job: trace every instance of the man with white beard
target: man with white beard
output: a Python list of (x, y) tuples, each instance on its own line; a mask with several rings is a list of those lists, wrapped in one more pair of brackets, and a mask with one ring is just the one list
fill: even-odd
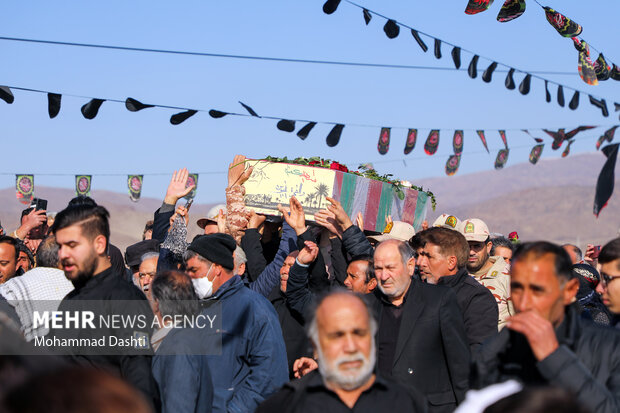
[(426, 412), (426, 403), (422, 395), (395, 382), (383, 378), (375, 374), (376, 350), (374, 336), (377, 330), (377, 324), (366, 304), (359, 296), (343, 290), (339, 290), (328, 295), (318, 302), (314, 316), (309, 324), (308, 334), (313, 344), (319, 368), (307, 374), (301, 379), (285, 384), (282, 389), (259, 406), (257, 412), (285, 411), (290, 412), (328, 412), (351, 411), (362, 412), (393, 411)]

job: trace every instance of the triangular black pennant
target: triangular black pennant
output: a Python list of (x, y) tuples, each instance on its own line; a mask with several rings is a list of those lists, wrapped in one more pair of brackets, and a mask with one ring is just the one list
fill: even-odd
[(578, 108), (579, 102), (579, 98), (580, 96), (579, 91), (576, 90), (570, 102), (569, 103), (569, 107), (571, 110), (575, 110)]
[(9, 87), (5, 86), (0, 86), (0, 98), (8, 104), (12, 104), (14, 101), (14, 96), (11, 91)]
[(240, 101), (238, 102), (247, 110), (250, 115), (256, 117), (260, 117), (252, 108)]
[(170, 123), (173, 125), (177, 125), (180, 124), (189, 118), (197, 113), (197, 111), (195, 110), (189, 110), (182, 112), (172, 115), (170, 119)]
[(589, 99), (591, 104), (601, 109), (603, 116), (608, 117), (609, 115), (605, 99), (598, 100), (593, 97), (594, 96), (589, 95)]
[(548, 103), (552, 101), (551, 95), (548, 89), (548, 82), (549, 81), (545, 80), (545, 94), (546, 94), (545, 98)]
[(411, 31), (412, 35), (420, 47), (423, 51), (423, 52), (427, 52), (428, 48), (428, 47), (419, 35), (417, 31), (413, 29), (411, 29)]
[(441, 40), (438, 39), (434, 39), (434, 54), (437, 59), (441, 59), (442, 56), (441, 51)]
[(86, 119), (93, 119), (97, 116), (99, 108), (100, 108), (102, 104), (105, 100), (101, 99), (97, 99), (95, 98), (90, 101), (84, 105), (82, 106), (81, 111), (83, 115)]
[(154, 107), (154, 105), (144, 104), (130, 97), (128, 97), (125, 102), (125, 105), (128, 110), (132, 112), (136, 112), (141, 110), (144, 109)]
[(331, 14), (335, 12), (339, 5), (340, 1), (341, 0), (328, 0), (324, 3), (323, 8), (323, 10), (325, 14)]
[(385, 24), (383, 29), (385, 33), (388, 38), (392, 39), (396, 38), (399, 34), (400, 28), (396, 22), (395, 21), (390, 19)]
[(473, 79), (477, 77), (477, 64), (479, 57), (478, 55), (474, 55), (472, 59), (468, 68), (468, 72), (469, 76)]
[(293, 132), (295, 129), (295, 121), (283, 119), (277, 123), (277, 128), (282, 131), (287, 132)]
[(563, 89), (562, 85), (558, 85), (557, 96), (557, 101), (560, 106), (563, 107), (565, 106), (565, 103)]
[(526, 95), (528, 94), (530, 90), (531, 78), (531, 74), (527, 74), (523, 80), (522, 81), (519, 87), (519, 91), (522, 95)]
[(495, 70), (497, 67), (497, 62), (492, 62), (484, 72), (482, 76), (482, 80), (487, 83), (490, 83), (492, 79), (492, 75)]
[(597, 182), (593, 211), (597, 219), (602, 209), (607, 205), (607, 203), (613, 193), (614, 187), (615, 174), (614, 172), (620, 143), (606, 146), (602, 150), (607, 159), (599, 175)]
[(212, 109), (208, 112), (211, 117), (216, 119), (221, 118), (227, 115), (228, 115), (228, 113), (213, 109)]
[(460, 58), (461, 51), (460, 47), (458, 47), (454, 46), (451, 53), (456, 69), (460, 69), (461, 65), (461, 56)]
[(337, 145), (339, 142), (342, 132), (343, 129), (345, 125), (341, 124), (336, 124), (329, 133), (326, 139), (326, 142), (329, 147), (333, 147)]
[(304, 126), (298, 131), (297, 135), (299, 138), (303, 140), (307, 138), (310, 132), (316, 124), (316, 122), (310, 122)]
[(48, 100), (48, 112), (50, 119), (51, 119), (55, 118), (58, 114), (60, 110), (61, 106), (61, 95), (59, 94), (53, 93), (49, 93), (47, 94)]
[(511, 68), (508, 72), (505, 81), (505, 87), (510, 90), (512, 90), (516, 87), (513, 76), (515, 71), (515, 69)]
[(372, 18), (372, 16), (370, 12), (366, 9), (364, 7), (363, 11), (363, 15), (365, 22), (365, 23), (367, 26), (370, 22)]

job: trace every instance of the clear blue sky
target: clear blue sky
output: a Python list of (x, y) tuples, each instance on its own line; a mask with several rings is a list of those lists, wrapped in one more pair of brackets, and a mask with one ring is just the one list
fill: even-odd
[[(526, 71), (574, 72), (570, 75), (545, 75), (551, 79), (606, 98), (611, 116), (605, 119), (583, 94), (576, 112), (555, 104), (556, 87), (552, 86), (553, 103), (545, 103), (543, 81), (534, 79), (528, 96), (504, 89), (505, 73), (495, 73), (493, 83), (485, 84), (479, 77), (491, 61), (480, 58), (478, 79), (471, 80), (465, 71), (472, 55), (462, 52), (462, 71), (440, 71), (331, 66), (143, 53), (0, 41), (3, 63), (0, 72), (0, 84), (51, 91), (57, 93), (122, 100), (129, 96), (146, 103), (243, 113), (239, 100), (251, 105), (260, 115), (393, 127), (390, 152), (382, 157), (376, 150), (379, 128), (345, 127), (339, 146), (328, 148), (325, 141), (330, 125), (317, 125), (306, 141), (276, 129), (274, 120), (234, 117), (213, 119), (204, 111), (175, 127), (168, 122), (175, 110), (155, 108), (131, 114), (122, 104), (105, 102), (94, 120), (84, 120), (79, 109), (89, 99), (64, 96), (59, 117), (48, 119), (46, 95), (15, 90), (15, 104), (0, 103), (2, 154), (0, 188), (14, 187), (14, 173), (34, 173), (36, 185), (73, 187), (73, 173), (93, 174), (93, 188), (126, 192), (126, 177), (97, 174), (163, 173), (145, 177), (143, 196), (162, 197), (171, 171), (184, 165), (193, 171), (215, 173), (200, 176), (197, 202), (222, 200), (226, 166), (237, 152), (256, 159), (265, 156), (320, 156), (335, 159), (354, 167), (361, 162), (373, 162), (377, 170), (415, 182), (418, 178), (444, 175), (444, 165), (452, 150), (453, 129), (465, 129), (464, 153), (459, 174), (493, 168), (495, 156), (502, 144), (497, 132), (487, 132), (491, 154), (486, 153), (473, 129), (507, 129), (511, 150), (508, 165), (525, 162), (534, 141), (517, 129), (574, 127), (582, 124), (609, 125), (620, 123), (612, 102), (620, 100), (620, 82), (611, 80), (589, 87), (577, 75), (577, 50), (547, 23), (542, 9), (531, 0), (523, 17), (503, 25), (495, 19), (503, 1), (497, 0), (487, 12), (472, 16), (463, 14), (467, 1), (359, 0), (359, 4), (444, 40)], [(423, 54), (406, 28), (392, 41), (383, 34), (384, 19), (375, 16), (367, 28), (359, 9), (343, 1), (333, 16), (322, 13), (323, 0), (293, 1), (229, 1), (3, 2), (0, 8), (3, 19), (0, 36), (200, 52), (307, 59), (453, 67), (449, 46), (442, 46), (443, 59), (434, 59), (431, 39), (425, 38), (430, 50)], [(582, 37), (620, 64), (619, 2), (615, 0), (584, 1), (564, 0), (549, 3), (584, 26)], [(604, 128), (579, 135), (571, 153), (591, 151)], [(430, 129), (442, 129), (439, 151), (432, 158), (423, 153), (423, 145)], [(407, 127), (420, 129), (414, 153), (403, 155)], [(549, 138), (543, 157), (559, 157), (561, 151), (552, 152)], [(573, 92), (565, 91), (567, 104)], [(524, 75), (515, 75), (517, 86)]]

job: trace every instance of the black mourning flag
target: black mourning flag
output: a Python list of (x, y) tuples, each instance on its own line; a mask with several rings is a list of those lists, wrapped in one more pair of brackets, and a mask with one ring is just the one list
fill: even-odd
[(341, 0), (328, 0), (323, 4), (323, 9), (324, 13), (329, 15), (330, 14), (334, 13), (337, 9), (339, 5)]
[(256, 117), (260, 117), (251, 107), (247, 105), (240, 101), (238, 102), (247, 110), (250, 115)]
[(105, 100), (103, 99), (99, 99), (95, 98), (90, 101), (84, 105), (82, 106), (81, 111), (83, 115), (86, 119), (93, 119), (97, 116), (99, 108), (100, 108), (102, 104)]
[(208, 112), (211, 117), (215, 119), (221, 118), (229, 114), (226, 112), (221, 111), (213, 109), (212, 109)]
[(575, 110), (578, 108), (579, 102), (579, 95), (580, 97), (579, 91), (576, 90), (570, 102), (569, 103), (569, 107), (571, 110)]
[(428, 47), (422, 39), (416, 30), (412, 29), (411, 30), (412, 35), (420, 47), (424, 52), (427, 52), (428, 48)]
[(141, 110), (144, 109), (154, 107), (154, 105), (144, 104), (130, 97), (128, 97), (125, 102), (125, 105), (128, 110), (132, 112), (136, 112)]
[(441, 59), (442, 56), (441, 51), (441, 40), (438, 39), (434, 39), (434, 54), (437, 59)]
[(492, 75), (495, 70), (497, 67), (497, 62), (492, 62), (484, 72), (482, 76), (482, 80), (487, 83), (490, 83), (492, 79)]
[(458, 47), (454, 46), (451, 53), (456, 69), (460, 69), (461, 63), (461, 59), (460, 57), (461, 51), (460, 47)]
[(14, 101), (14, 96), (11, 91), (9, 87), (5, 86), (0, 86), (0, 99), (4, 100), (7, 104), (12, 104)]
[(607, 159), (599, 175), (596, 187), (593, 212), (597, 218), (604, 207), (605, 207), (613, 192), (615, 180), (614, 174), (618, 151), (620, 144), (616, 142), (616, 144), (606, 146), (602, 150)]
[(545, 98), (547, 103), (551, 102), (551, 95), (548, 89), (548, 82), (549, 81), (545, 80)]
[(372, 18), (372, 16), (370, 12), (366, 9), (364, 7), (363, 11), (363, 15), (365, 22), (365, 23), (367, 26), (370, 22)]
[(505, 87), (510, 90), (512, 90), (516, 87), (513, 76), (515, 71), (515, 69), (511, 68), (508, 72), (505, 81)]
[(385, 33), (388, 38), (392, 39), (396, 38), (399, 34), (400, 28), (396, 22), (394, 20), (390, 19), (385, 24), (383, 29)]
[(316, 122), (310, 122), (304, 126), (298, 131), (297, 136), (301, 139), (303, 140), (307, 138), (310, 132), (314, 127), (316, 124)]
[(326, 139), (326, 142), (329, 147), (333, 147), (337, 145), (339, 142), (341, 135), (343, 129), (345, 125), (341, 124), (336, 124), (329, 133)]
[(565, 106), (565, 102), (564, 98), (563, 87), (562, 85), (558, 85), (557, 96), (557, 101), (560, 106), (563, 107)]
[(523, 80), (522, 81), (519, 87), (519, 91), (522, 95), (526, 95), (528, 94), (530, 90), (531, 78), (531, 74), (527, 74)]
[(60, 94), (52, 93), (48, 93), (48, 112), (50, 119), (51, 119), (55, 118), (58, 114), (60, 110), (61, 106), (61, 96)]
[(474, 55), (472, 59), (468, 68), (468, 72), (469, 76), (473, 79), (477, 77), (477, 64), (479, 57), (478, 55)]
[(287, 132), (293, 132), (295, 129), (295, 121), (283, 119), (277, 123), (277, 128), (282, 131)]
[(197, 113), (197, 111), (195, 110), (186, 110), (188, 111), (178, 113), (171, 116), (170, 121), (171, 125), (176, 125), (180, 124), (189, 118)]
[(608, 117), (609, 115), (605, 99), (598, 100), (593, 97), (594, 96), (589, 95), (589, 99), (591, 104), (601, 109), (603, 116)]

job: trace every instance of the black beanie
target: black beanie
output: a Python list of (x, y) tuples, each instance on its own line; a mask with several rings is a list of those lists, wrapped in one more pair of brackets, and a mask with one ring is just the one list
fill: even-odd
[(231, 271), (234, 267), (234, 263), (233, 254), (237, 246), (237, 245), (233, 237), (227, 234), (219, 233), (213, 233), (215, 234), (202, 235), (195, 238), (187, 249), (195, 252), (204, 258), (225, 268)]

